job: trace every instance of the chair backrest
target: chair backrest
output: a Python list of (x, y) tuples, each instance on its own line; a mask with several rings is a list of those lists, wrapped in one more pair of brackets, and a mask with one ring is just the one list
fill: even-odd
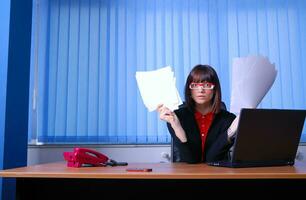
[[(178, 148), (173, 141), (173, 139), (171, 139), (171, 162), (179, 162), (181, 161), (179, 149)], [(224, 102), (221, 102), (221, 109), (223, 110), (227, 110), (226, 106)]]

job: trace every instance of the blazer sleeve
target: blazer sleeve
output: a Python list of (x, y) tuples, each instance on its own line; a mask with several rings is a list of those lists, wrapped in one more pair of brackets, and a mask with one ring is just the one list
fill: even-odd
[(209, 149), (206, 149), (206, 161), (210, 162), (213, 161), (223, 160), (228, 158), (228, 154), (231, 147), (232, 147), (233, 143), (228, 140), (227, 130), (233, 121), (236, 117), (234, 114), (226, 112), (228, 113), (218, 121), (220, 122), (216, 124), (213, 129), (212, 132), (217, 135), (216, 139), (215, 140), (211, 145)]
[(179, 149), (178, 156), (180, 157), (179, 161), (181, 162), (194, 163), (200, 162), (199, 158), (198, 158), (199, 156), (195, 154), (194, 148), (188, 141), (188, 135), (187, 138), (187, 142), (181, 142), (179, 138), (175, 135), (175, 133), (173, 129), (169, 123), (167, 123), (168, 130), (172, 137), (174, 145)]

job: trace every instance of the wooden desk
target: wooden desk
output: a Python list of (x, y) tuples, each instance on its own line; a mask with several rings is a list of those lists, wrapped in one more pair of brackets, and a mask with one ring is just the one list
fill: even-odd
[[(58, 162), (5, 170), (0, 171), (0, 176), (8, 178), (16, 178), (17, 186), (17, 195), (18, 199), (41, 199), (43, 194), (44, 199), (52, 199), (57, 197), (61, 194), (69, 195), (70, 199), (81, 199), (91, 195), (98, 197), (112, 195), (110, 196), (137, 198), (143, 193), (158, 197), (161, 192), (180, 197), (193, 194), (207, 194), (211, 192), (217, 194), (220, 192), (251, 191), (255, 195), (259, 192), (266, 191), (271, 191), (280, 194), (290, 191), (305, 193), (306, 189), (306, 163), (298, 162), (293, 166), (271, 167), (247, 168), (237, 168), (237, 169), (208, 166), (204, 164), (164, 163), (131, 163), (127, 166), (68, 168), (65, 162)], [(132, 168), (135, 167), (143, 167), (152, 168), (153, 172), (127, 172), (125, 168)]]

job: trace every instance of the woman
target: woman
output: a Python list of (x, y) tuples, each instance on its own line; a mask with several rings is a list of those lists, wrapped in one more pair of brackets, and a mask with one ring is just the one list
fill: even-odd
[(215, 70), (210, 65), (196, 65), (191, 71), (186, 81), (185, 88), (185, 104), (173, 112), (162, 105), (158, 106), (157, 110), (160, 115), (160, 119), (166, 121), (168, 126), (169, 131), (173, 139), (174, 144), (178, 149), (180, 156), (182, 162), (194, 163), (214, 161), (227, 159), (229, 150), (232, 145), (231, 138), (233, 134), (231, 130), (236, 128), (236, 121), (233, 123), (235, 115), (221, 108), (222, 104), (221, 99), (221, 90), (218, 76)]

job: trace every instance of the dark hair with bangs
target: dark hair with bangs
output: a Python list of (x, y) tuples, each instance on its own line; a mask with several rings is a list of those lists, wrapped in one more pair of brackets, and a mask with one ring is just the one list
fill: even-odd
[(215, 86), (213, 90), (214, 90), (214, 94), (212, 100), (212, 112), (217, 114), (220, 110), (221, 104), (221, 89), (219, 80), (218, 76), (216, 72), (211, 66), (207, 65), (196, 65), (191, 71), (188, 76), (186, 81), (185, 88), (185, 99), (187, 107), (191, 110), (194, 111), (195, 107), (195, 102), (192, 98), (191, 95), (191, 91), (189, 87), (189, 86), (191, 82), (202, 82), (206, 81), (214, 84)]

